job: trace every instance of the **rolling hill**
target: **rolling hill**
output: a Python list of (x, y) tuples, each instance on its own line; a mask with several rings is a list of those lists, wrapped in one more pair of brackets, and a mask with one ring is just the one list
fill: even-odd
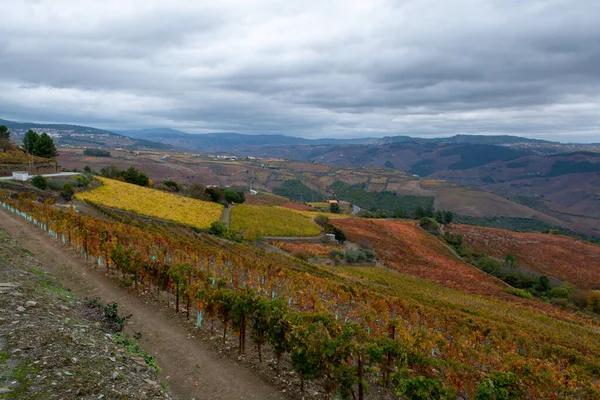
[(24, 134), (30, 129), (39, 133), (46, 132), (52, 137), (59, 146), (106, 148), (110, 149), (119, 147), (130, 149), (158, 149), (165, 150), (173, 148), (171, 146), (141, 138), (134, 139), (105, 130), (84, 126), (64, 124), (45, 124), (25, 122), (17, 122), (0, 119), (0, 125), (4, 125), (8, 127), (11, 132), (13, 140), (20, 143)]

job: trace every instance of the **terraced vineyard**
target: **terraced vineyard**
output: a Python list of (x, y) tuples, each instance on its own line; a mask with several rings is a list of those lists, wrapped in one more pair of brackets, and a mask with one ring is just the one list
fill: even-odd
[(232, 328), (237, 334), (240, 355), (253, 350), (245, 345), (248, 337), (261, 354), (261, 348), (266, 347), (274, 351), (278, 361), (288, 362), (302, 379), (318, 381), (327, 393), (365, 393), (369, 385), (372, 393), (387, 393), (384, 388), (394, 383), (398, 385), (392, 392), (415, 398), (416, 388), (431, 396), (441, 391), (465, 398), (586, 398), (600, 397), (600, 324), (597, 319), (537, 301), (502, 294), (500, 284), (460, 261), (436, 239), (408, 222), (348, 219), (334, 221), (359, 243), (364, 237), (389, 267), (317, 267), (277, 252), (266, 252), (252, 245), (227, 242), (204, 235), (198, 237), (173, 234), (165, 227), (136, 228), (119, 223), (81, 216), (24, 199), (3, 198), (4, 205), (44, 229), (53, 237), (70, 245), (91, 261), (118, 277), (129, 280), (134, 288), (154, 293), (166, 290), (194, 305), (206, 321), (219, 321), (224, 335)]
[(372, 248), (385, 263), (400, 272), (417, 276), (431, 280), (445, 286), (475, 293), (504, 295), (505, 285), (500, 281), (462, 261), (438, 240), (418, 227), (415, 221), (366, 219), (333, 220), (334, 225), (344, 230), (350, 240), (354, 241), (366, 247)]
[(91, 191), (78, 193), (76, 198), (101, 205), (183, 224), (207, 230), (211, 223), (220, 219), (223, 207), (218, 204), (184, 197), (161, 191), (100, 177), (95, 177), (104, 185)]
[(291, 237), (315, 236), (321, 234), (321, 228), (308, 217), (302, 213), (288, 208), (256, 206), (242, 204), (237, 206), (233, 207), (231, 221), (231, 230), (242, 232), (246, 237), (269, 236), (293, 236)]

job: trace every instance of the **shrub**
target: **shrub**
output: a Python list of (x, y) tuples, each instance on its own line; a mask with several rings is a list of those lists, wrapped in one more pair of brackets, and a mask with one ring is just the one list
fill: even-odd
[(326, 227), (329, 223), (329, 217), (325, 216), (327, 215), (319, 214), (314, 220), (318, 225), (322, 227)]
[(111, 155), (109, 151), (97, 149), (84, 149), (83, 152), (84, 155), (92, 156), (97, 157), (110, 157)]
[(226, 228), (225, 224), (220, 221), (216, 221), (211, 223), (209, 231), (212, 234), (216, 236), (220, 236), (221, 237), (225, 235), (227, 231), (227, 226)]
[(45, 190), (49, 188), (49, 184), (48, 180), (44, 177), (40, 175), (37, 175), (32, 178), (31, 183), (33, 186), (41, 190)]
[(551, 289), (549, 293), (549, 297), (552, 298), (569, 299), (570, 295), (569, 290), (563, 287), (555, 287)]
[(505, 289), (505, 293), (513, 294), (513, 295), (527, 299), (532, 299), (532, 294), (525, 290), (512, 287)]
[(364, 249), (366, 250), (363, 250), (366, 256), (366, 259), (370, 261), (375, 260), (377, 256), (376, 252), (373, 251), (368, 249)]
[(475, 397), (478, 400), (491, 400), (514, 399), (522, 397), (522, 392), (518, 384), (518, 380), (514, 374), (510, 372), (506, 373), (495, 373), (481, 382)]
[(434, 219), (429, 217), (424, 217), (420, 219), (419, 223), (420, 227), (427, 231), (428, 232), (435, 235), (439, 235), (440, 234), (440, 230), (438, 222)]
[(366, 261), (367, 259), (367, 257), (364, 251), (362, 250), (358, 250), (357, 253), (358, 261)]
[(339, 261), (345, 258), (344, 252), (339, 250), (333, 250), (329, 253), (329, 257), (335, 261)]
[(358, 253), (359, 252), (352, 250), (348, 250), (350, 251), (346, 251), (345, 256), (346, 261), (349, 263), (353, 263), (357, 262), (359, 258)]
[(63, 197), (65, 200), (70, 201), (75, 193), (75, 191), (72, 185), (68, 183), (65, 183), (60, 193), (61, 197)]
[(586, 310), (591, 312), (600, 313), (600, 291), (592, 291), (587, 297), (587, 301)]

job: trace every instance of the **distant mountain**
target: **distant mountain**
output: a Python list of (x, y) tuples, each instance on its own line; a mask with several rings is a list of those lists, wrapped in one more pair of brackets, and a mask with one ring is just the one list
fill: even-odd
[(319, 139), (308, 139), (282, 135), (278, 134), (262, 134), (252, 135), (227, 132), (220, 132), (201, 134), (192, 134), (168, 128), (150, 128), (152, 129), (130, 130), (120, 130), (119, 133), (130, 137), (139, 139), (144, 138), (182, 148), (203, 152), (233, 151), (242, 148), (254, 148), (277, 146), (318, 145), (347, 144), (367, 144), (374, 143), (379, 139), (373, 138), (345, 139), (333, 139), (329, 138)]
[(441, 138), (416, 138), (408, 136), (399, 136), (385, 137), (379, 140), (378, 143), (383, 145), (385, 144), (411, 142), (445, 144), (476, 144), (499, 145), (507, 145), (524, 144), (529, 143), (546, 144), (557, 143), (549, 141), (537, 139), (533, 139), (515, 136), (505, 135), (494, 135), (490, 136), (486, 135), (468, 135), (460, 134), (449, 137)]
[(165, 144), (143, 139), (135, 139), (105, 130), (84, 126), (65, 124), (46, 124), (26, 122), (17, 122), (0, 119), (0, 125), (4, 125), (8, 127), (16, 141), (19, 141), (26, 132), (31, 129), (37, 132), (46, 132), (52, 137), (59, 146), (86, 147), (98, 147), (111, 148), (120, 147), (130, 149), (139, 149), (144, 148), (158, 150), (165, 150), (172, 149), (172, 146)]

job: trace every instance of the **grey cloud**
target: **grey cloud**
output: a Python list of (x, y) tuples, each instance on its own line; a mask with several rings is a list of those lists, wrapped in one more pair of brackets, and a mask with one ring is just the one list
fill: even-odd
[(94, 124), (109, 128), (170, 126), (194, 132), (221, 131), (280, 133), (305, 136), (446, 135), (457, 133), (516, 134), (565, 140), (600, 141), (600, 3), (595, 1), (437, 0), (309, 2), (294, 3), (265, 0), (202, 2), (148, 0), (143, 3), (120, 0), (80, 2), (65, 0), (42, 0), (28, 3), (15, 0), (0, 0), (0, 9), (8, 11), (7, 23), (0, 26), (0, 118)]

